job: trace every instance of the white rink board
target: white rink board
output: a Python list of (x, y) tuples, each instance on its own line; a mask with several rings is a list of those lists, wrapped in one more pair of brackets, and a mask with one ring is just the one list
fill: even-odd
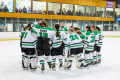
[(0, 32), (0, 39), (20, 39), (19, 34), (20, 36), (20, 32)]
[(50, 70), (48, 68), (47, 62), (46, 64), (46, 68), (45, 73), (41, 73), (40, 68), (39, 68), (35, 71), (23, 70), (21, 66), (21, 56), (19, 40), (15, 41), (0, 41), (0, 64), (0, 80), (120, 80), (120, 46), (117, 44), (120, 44), (120, 38), (106, 38), (105, 36), (103, 43), (104, 44), (102, 48), (102, 63), (96, 66), (92, 66), (91, 68), (87, 69), (86, 68), (80, 69), (76, 68), (75, 62), (74, 60), (73, 65), (71, 69), (72, 70), (63, 70), (65, 69), (59, 70), (58, 65), (56, 71)]
[[(0, 39), (20, 39), (19, 34), (20, 36), (20, 32), (0, 32)], [(120, 36), (120, 31), (102, 31), (102, 34), (105, 36)]]

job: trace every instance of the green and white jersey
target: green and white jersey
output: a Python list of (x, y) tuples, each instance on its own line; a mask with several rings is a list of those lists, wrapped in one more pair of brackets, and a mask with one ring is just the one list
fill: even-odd
[(103, 44), (103, 39), (104, 37), (101, 33), (101, 31), (98, 31), (99, 40), (97, 46), (100, 46), (100, 48)]
[(19, 36), (21, 37), (21, 36), (25, 34), (25, 31), (22, 30)]
[(37, 42), (36, 38), (34, 37), (34, 33), (28, 30), (26, 30), (24, 35), (22, 39), (22, 48), (35, 48), (35, 46)]
[(85, 35), (86, 32), (83, 30), (80, 31), (80, 32)]
[(59, 37), (56, 37), (56, 31), (55, 29), (54, 34), (52, 38), (52, 44), (53, 42), (52, 46), (53, 48), (57, 48), (61, 46), (63, 41), (64, 45), (65, 43), (65, 47), (69, 47), (66, 45), (68, 44), (67, 41), (67, 37), (66, 33), (62, 30), (59, 30)]
[(52, 40), (52, 37), (54, 33), (54, 30), (49, 27), (42, 27), (38, 25), (38, 22), (35, 22), (31, 24), (32, 29), (31, 29), (36, 35), (36, 37), (44, 37), (48, 38)]
[(86, 36), (85, 40), (84, 45), (85, 50), (89, 51), (93, 51), (95, 42), (95, 38), (91, 33), (90, 31), (87, 31), (86, 34), (85, 38)]
[(82, 38), (81, 40), (80, 36), (76, 33), (70, 32), (72, 33), (68, 33), (67, 36), (69, 46), (70, 50), (72, 48), (78, 48), (83, 47)]
[(94, 40), (90, 41), (93, 42), (94, 44), (98, 44), (99, 38), (97, 31), (93, 31), (91, 34), (91, 35)]
[(59, 28), (62, 30), (67, 34), (68, 33), (68, 29), (65, 27), (63, 28)]

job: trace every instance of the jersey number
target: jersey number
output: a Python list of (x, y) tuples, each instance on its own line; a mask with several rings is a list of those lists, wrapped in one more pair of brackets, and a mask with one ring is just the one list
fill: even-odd
[(95, 36), (91, 36), (92, 40), (89, 42), (94, 42), (95, 40)]
[(80, 39), (76, 36), (78, 35), (70, 35), (71, 41), (78, 39)]
[(28, 33), (27, 31), (24, 36), (25, 39)]
[(56, 40), (61, 40), (61, 35), (58, 36), (60, 37)]
[(48, 38), (48, 34), (46, 33), (44, 33), (40, 32), (39, 35), (40, 33), (40, 37), (46, 36), (44, 37)]

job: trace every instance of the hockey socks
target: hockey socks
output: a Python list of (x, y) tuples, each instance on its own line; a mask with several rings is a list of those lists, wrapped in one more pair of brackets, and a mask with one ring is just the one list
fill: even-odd
[(93, 51), (93, 61), (96, 62), (97, 60), (97, 58), (96, 51)]
[(85, 53), (85, 57), (84, 62), (85, 60), (84, 65), (84, 67), (87, 67), (89, 63), (89, 58), (90, 60), (89, 55), (89, 53)]
[(101, 62), (101, 52), (98, 52), (98, 62)]

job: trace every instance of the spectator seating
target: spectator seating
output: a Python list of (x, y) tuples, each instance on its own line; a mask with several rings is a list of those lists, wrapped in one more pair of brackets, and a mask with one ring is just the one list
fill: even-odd
[(37, 14), (37, 10), (34, 10), (33, 13), (36, 14)]
[(38, 10), (38, 14), (41, 14), (40, 10)]
[(17, 8), (16, 9), (16, 13), (18, 13), (19, 12)]

